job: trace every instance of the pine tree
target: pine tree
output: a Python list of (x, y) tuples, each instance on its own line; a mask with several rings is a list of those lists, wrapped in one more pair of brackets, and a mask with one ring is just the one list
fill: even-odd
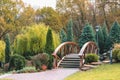
[(104, 22), (102, 29), (104, 40), (104, 44), (106, 41), (108, 36), (108, 32), (106, 24)]
[(106, 40), (105, 45), (105, 51), (111, 50), (109, 49), (114, 46), (112, 45), (115, 43), (120, 43), (120, 36), (119, 38), (120, 34), (120, 26), (118, 22), (116, 20), (113, 24), (109, 34)]
[(108, 36), (108, 32), (106, 24), (104, 22), (102, 29), (102, 31), (104, 39), (104, 47), (103, 45), (104, 49), (103, 52), (107, 52), (108, 50), (108, 45), (109, 47), (108, 43), (109, 39)]
[(65, 31), (63, 29), (60, 31), (60, 35), (61, 43), (62, 43), (67, 41), (67, 37)]
[(67, 41), (73, 41), (73, 23), (71, 18), (67, 25)]
[(8, 34), (6, 34), (5, 39), (6, 46), (5, 51), (5, 63), (8, 63), (10, 59), (11, 50), (10, 49), (10, 39)]
[(116, 21), (115, 21), (110, 31), (110, 32), (109, 36), (113, 43), (120, 43), (120, 26), (118, 22)]
[(49, 54), (48, 69), (50, 69), (54, 66), (52, 64), (53, 62), (53, 58), (51, 54), (53, 53), (54, 49), (53, 38), (52, 34), (52, 30), (50, 29), (49, 28), (47, 33), (46, 40), (45, 51), (48, 55)]
[(46, 39), (45, 52), (49, 54), (51, 54), (54, 50), (54, 45), (53, 41), (52, 30), (50, 29), (49, 28), (47, 34)]
[(113, 45), (113, 43), (111, 39), (110, 40), (110, 36), (108, 36), (106, 40), (105, 44), (104, 48), (105, 46), (105, 50), (106, 52), (110, 50), (110, 49)]
[(86, 42), (90, 41), (94, 41), (95, 43), (95, 36), (92, 26), (91, 26), (87, 23), (84, 28), (83, 27), (82, 33), (79, 40), (79, 46), (82, 47)]
[(98, 36), (98, 42), (97, 41), (99, 48), (99, 52), (100, 54), (104, 53), (104, 46), (103, 48), (104, 44), (104, 38), (103, 34), (102, 29), (103, 28), (99, 27), (98, 35), (96, 33), (96, 36)]

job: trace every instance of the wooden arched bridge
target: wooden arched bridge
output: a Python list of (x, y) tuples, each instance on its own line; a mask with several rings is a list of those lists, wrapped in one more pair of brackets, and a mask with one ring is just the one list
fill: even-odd
[(55, 50), (52, 55), (54, 56), (54, 64), (53, 62), (54, 68), (62, 67), (71, 68), (81, 68), (84, 64), (85, 60), (84, 62), (85, 58), (85, 55), (89, 53), (93, 53), (97, 54), (97, 50), (98, 50), (97, 46), (94, 42), (90, 41), (90, 42), (85, 43), (81, 49), (80, 48), (77, 43), (73, 42), (65, 42), (59, 45)]

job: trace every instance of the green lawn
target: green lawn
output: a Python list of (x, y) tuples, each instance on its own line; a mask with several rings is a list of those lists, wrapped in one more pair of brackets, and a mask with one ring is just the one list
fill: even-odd
[(89, 70), (90, 71), (81, 72), (81, 71), (69, 76), (66, 78), (64, 79), (67, 80), (120, 80), (120, 63), (118, 64), (111, 64), (113, 65), (108, 64), (102, 65), (95, 69)]

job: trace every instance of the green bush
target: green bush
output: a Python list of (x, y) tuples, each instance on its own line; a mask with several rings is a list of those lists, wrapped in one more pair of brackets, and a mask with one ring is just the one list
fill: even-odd
[(49, 55), (45, 53), (41, 54), (38, 54), (33, 57), (32, 60), (33, 63), (36, 68), (36, 70), (40, 69), (39, 70), (41, 69), (41, 65), (46, 64), (44, 65), (48, 65)]
[(120, 51), (117, 55), (118, 60), (120, 63)]
[(30, 73), (37, 72), (35, 68), (36, 67), (26, 67), (20, 70), (17, 70), (16, 73)]
[(85, 63), (97, 62), (99, 58), (98, 57), (96, 54), (90, 53), (91, 54), (87, 54), (85, 57)]
[(11, 56), (9, 66), (9, 70), (19, 70), (24, 68), (25, 66), (25, 62), (26, 64), (25, 59), (25, 58), (17, 54), (15, 54)]
[(120, 49), (114, 49), (112, 53), (113, 54), (113, 58), (116, 62), (120, 62)]
[(44, 65), (48, 65), (49, 55), (45, 53), (43, 53), (43, 55), (42, 53), (40, 57), (41, 65), (46, 64)]

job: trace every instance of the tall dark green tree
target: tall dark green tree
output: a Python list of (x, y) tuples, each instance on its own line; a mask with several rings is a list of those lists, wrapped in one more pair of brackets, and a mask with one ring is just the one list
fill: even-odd
[(74, 37), (73, 39), (73, 23), (72, 19), (70, 19), (67, 25), (67, 41), (73, 41)]
[(6, 46), (5, 51), (5, 63), (8, 63), (10, 59), (11, 50), (10, 49), (10, 39), (9, 34), (6, 34), (5, 39)]
[(104, 38), (104, 42), (106, 42), (108, 35), (108, 30), (106, 24), (104, 22), (102, 29), (103, 36)]
[(104, 48), (105, 46), (105, 52), (109, 51), (112, 46), (113, 46), (113, 43), (111, 39), (110, 40), (110, 36), (108, 36), (106, 40), (105, 44)]
[(112, 45), (115, 43), (120, 43), (120, 26), (118, 22), (116, 21), (115, 21), (112, 26), (110, 30), (110, 32), (106, 40), (105, 45), (105, 51), (111, 50), (109, 49), (114, 46)]
[(63, 29), (60, 31), (60, 35), (61, 43), (62, 43), (67, 41), (67, 37), (65, 31)]
[(104, 38), (103, 34), (102, 29), (103, 28), (99, 27), (99, 30), (96, 36), (98, 36), (98, 43), (97, 41), (99, 48), (99, 52), (100, 54), (104, 53), (104, 46), (103, 48), (104, 44)]
[(109, 36), (113, 43), (120, 43), (120, 26), (118, 22), (116, 20), (113, 24), (112, 28), (111, 28)]
[(49, 27), (47, 34), (46, 39), (45, 51), (48, 55), (49, 54), (48, 69), (50, 69), (54, 66), (52, 64), (53, 62), (53, 58), (51, 54), (53, 53), (54, 49), (53, 38), (52, 31)]
[(95, 36), (92, 26), (87, 23), (84, 28), (83, 27), (82, 33), (79, 40), (79, 46), (82, 47), (86, 42), (90, 41), (94, 41), (95, 43)]
[(45, 52), (49, 54), (50, 54), (54, 51), (54, 47), (53, 38), (52, 31), (49, 27), (47, 34), (46, 39)]
[(102, 29), (102, 31), (104, 39), (104, 43), (103, 46), (104, 44), (103, 48), (104, 46), (103, 52), (107, 52), (108, 50), (108, 45), (109, 47), (108, 42), (109, 38), (108, 37), (108, 30), (106, 24), (104, 22)]

